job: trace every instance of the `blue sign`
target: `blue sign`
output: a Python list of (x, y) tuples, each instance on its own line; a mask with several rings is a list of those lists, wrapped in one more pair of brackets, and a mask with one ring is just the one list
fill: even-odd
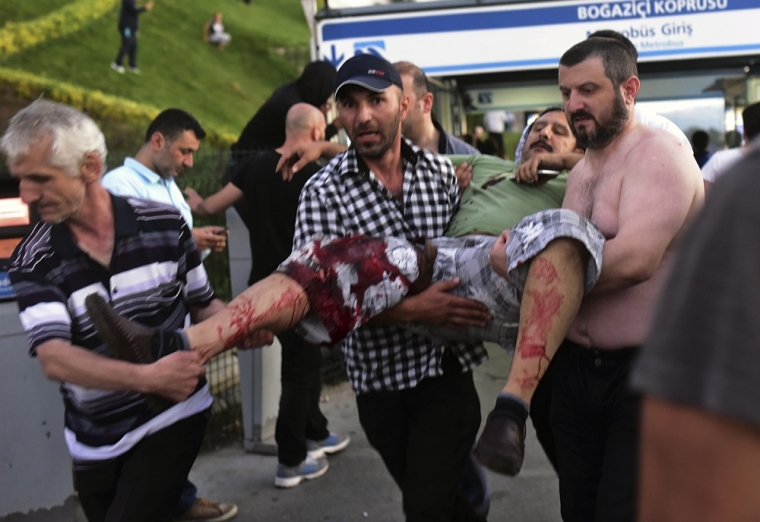
[(385, 50), (385, 42), (382, 40), (376, 40), (372, 41), (366, 41), (358, 42), (354, 43), (354, 55), (363, 54), (369, 54), (374, 55), (381, 58), (385, 58), (383, 51)]
[(760, 0), (567, 0), (484, 3), (475, 7), (447, 7), (318, 19), (315, 34), (321, 54), (331, 54), (333, 62), (360, 53), (375, 54), (391, 61), (410, 61), (431, 75), (469, 74), (516, 70), (556, 68), (561, 55), (573, 45), (599, 29), (613, 29), (627, 36), (637, 48), (640, 62), (747, 55), (760, 52), (760, 32), (757, 28), (760, 17)]
[(445, 33), (469, 31), (500, 30), (512, 28), (567, 24), (590, 21), (631, 20), (645, 20), (649, 18), (705, 14), (758, 8), (757, 0), (680, 0), (643, 0), (625, 1), (613, 0), (608, 2), (591, 2), (584, 5), (573, 2), (548, 4), (527, 3), (502, 9), (456, 9), (418, 16), (376, 17), (370, 20), (357, 17), (336, 23), (330, 19), (325, 19), (322, 34), (322, 41), (377, 36), (416, 35), (428, 33)]
[(0, 271), (0, 299), (7, 299), (15, 297), (15, 293), (11, 284), (8, 272)]

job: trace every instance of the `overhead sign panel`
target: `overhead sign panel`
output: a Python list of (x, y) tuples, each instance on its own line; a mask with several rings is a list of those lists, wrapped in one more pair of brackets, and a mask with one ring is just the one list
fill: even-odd
[(641, 62), (754, 54), (760, 53), (760, 0), (625, 0), (606, 2), (568, 1), (524, 3), (484, 7), (456, 8), (326, 19), (319, 21), (317, 33), (319, 57), (338, 65), (356, 53), (375, 53), (392, 61), (407, 60), (419, 65), (430, 75), (445, 75), (550, 68), (556, 67), (563, 51), (598, 29), (613, 29), (625, 34), (637, 47)]

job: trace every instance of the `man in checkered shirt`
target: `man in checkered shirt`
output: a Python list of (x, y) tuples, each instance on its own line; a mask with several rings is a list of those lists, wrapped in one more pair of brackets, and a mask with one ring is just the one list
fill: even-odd
[[(369, 441), (379, 452), (389, 470), (402, 489), (407, 520), (477, 520), (475, 513), (457, 490), (480, 422), (479, 402), (470, 370), (487, 359), (482, 344), (444, 344), (421, 337), (396, 325), (398, 315), (406, 321), (433, 322), (455, 326), (484, 325), (489, 315), (482, 304), (445, 293), (458, 284), (456, 280), (437, 284), (400, 305), (348, 337), (342, 345), (351, 382), (357, 395), (358, 414)], [(460, 198), (454, 169), (448, 159), (419, 149), (401, 137), (400, 124), (408, 110), (408, 98), (403, 97), (402, 83), (397, 71), (385, 60), (369, 55), (358, 55), (348, 60), (338, 72), (336, 97), (340, 118), (353, 142), (351, 149), (334, 159), (306, 185), (302, 193), (297, 217), (294, 247), (299, 247), (316, 236), (331, 237), (358, 234), (401, 237), (411, 239), (442, 236), (457, 207)]]

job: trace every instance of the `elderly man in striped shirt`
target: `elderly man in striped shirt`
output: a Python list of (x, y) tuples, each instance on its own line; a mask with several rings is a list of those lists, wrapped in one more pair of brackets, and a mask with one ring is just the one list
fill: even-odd
[(47, 378), (60, 382), (65, 408), (65, 437), (72, 459), (79, 498), (89, 521), (170, 521), (174, 517), (180, 493), (201, 444), (212, 401), (201, 358), (172, 336), (152, 347), (152, 364), (135, 364), (114, 358), (96, 333), (83, 305), (86, 296), (95, 293), (102, 295), (121, 313), (151, 327), (174, 329), (205, 319), (224, 307), (214, 296), (191, 232), (178, 211), (168, 206), (109, 194), (99, 181), (105, 169), (106, 149), (103, 134), (88, 116), (70, 107), (40, 99), (13, 117), (0, 143), (12, 175), (19, 179), (21, 200), (35, 208), (42, 220), (14, 251), (9, 274), (17, 294), (21, 321), (29, 337), (31, 355), (37, 357)]

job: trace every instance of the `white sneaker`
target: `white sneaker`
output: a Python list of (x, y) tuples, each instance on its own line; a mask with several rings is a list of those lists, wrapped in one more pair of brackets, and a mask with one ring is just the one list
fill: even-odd
[(125, 70), (124, 66), (116, 64), (117, 63), (113, 62), (111, 64), (111, 68), (120, 74), (122, 74), (126, 71)]
[(129, 71), (134, 74), (140, 74), (140, 69), (136, 67), (129, 67)]
[(307, 455), (306, 459), (298, 465), (291, 467), (285, 466), (279, 463), (275, 479), (275, 486), (282, 488), (291, 488), (297, 486), (303, 480), (310, 480), (322, 476), (327, 472), (329, 465), (325, 458), (315, 459)]

